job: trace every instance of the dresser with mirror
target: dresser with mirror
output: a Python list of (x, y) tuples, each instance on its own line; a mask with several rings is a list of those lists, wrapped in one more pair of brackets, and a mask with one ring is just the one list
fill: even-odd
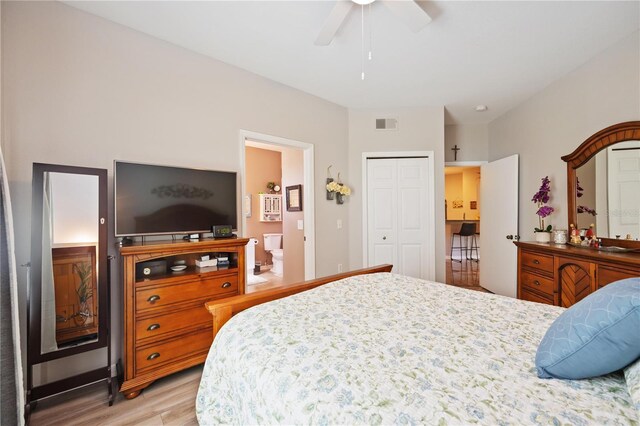
[(640, 276), (640, 121), (631, 121), (610, 126), (596, 133), (585, 141), (572, 153), (561, 158), (567, 163), (567, 176), (568, 224), (580, 229), (588, 228), (592, 225), (596, 236), (603, 242), (601, 247), (546, 243), (516, 242), (518, 249), (518, 298), (537, 302), (569, 307), (598, 289), (617, 280)]

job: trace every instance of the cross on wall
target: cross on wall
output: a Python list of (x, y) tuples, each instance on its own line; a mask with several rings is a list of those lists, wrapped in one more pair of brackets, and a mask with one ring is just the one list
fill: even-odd
[(457, 143), (453, 148), (450, 149), (453, 151), (454, 151), (454, 161), (457, 161), (457, 157), (458, 151), (462, 148), (457, 147)]

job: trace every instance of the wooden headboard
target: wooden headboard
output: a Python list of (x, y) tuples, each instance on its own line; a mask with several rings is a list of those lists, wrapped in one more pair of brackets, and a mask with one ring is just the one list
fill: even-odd
[(213, 315), (213, 333), (214, 337), (225, 323), (234, 315), (253, 306), (275, 300), (318, 287), (322, 285), (342, 279), (358, 275), (386, 272), (391, 272), (393, 266), (388, 264), (356, 270), (302, 282), (297, 284), (288, 285), (274, 288), (268, 290), (221, 299), (205, 303), (205, 307)]

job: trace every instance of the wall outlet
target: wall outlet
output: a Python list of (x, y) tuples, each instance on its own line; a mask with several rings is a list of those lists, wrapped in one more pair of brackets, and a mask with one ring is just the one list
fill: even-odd
[(342, 264), (338, 264), (338, 273), (344, 272), (343, 271), (343, 266)]

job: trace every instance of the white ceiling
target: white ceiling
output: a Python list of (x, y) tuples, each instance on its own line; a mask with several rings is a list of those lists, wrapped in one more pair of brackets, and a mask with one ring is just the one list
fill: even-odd
[[(122, 2), (117, 1), (65, 2), (65, 3), (199, 53), (204, 54), (349, 108), (386, 108), (446, 105), (448, 123), (474, 123), (489, 122), (640, 28), (640, 2), (584, 1), (482, 2), (425, 1), (419, 3), (433, 18), (432, 23), (419, 33), (414, 33), (382, 4), (373, 3), (371, 10), (373, 21), (373, 60), (365, 64), (366, 80), (360, 80), (361, 29), (359, 8), (353, 9), (331, 45), (323, 47), (315, 46), (314, 41), (333, 5), (334, 1), (159, 1)], [(483, 113), (473, 111), (476, 104), (486, 104), (490, 109)]]

